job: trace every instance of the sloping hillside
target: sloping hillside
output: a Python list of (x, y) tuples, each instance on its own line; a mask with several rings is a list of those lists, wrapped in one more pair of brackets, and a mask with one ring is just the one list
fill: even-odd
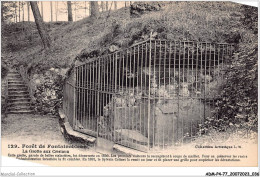
[(73, 62), (76, 56), (80, 54), (82, 50), (85, 52), (89, 52), (116, 44), (122, 48), (126, 47), (139, 40), (141, 35), (149, 34), (151, 30), (158, 32), (158, 38), (174, 40), (188, 40), (214, 42), (237, 42), (243, 35), (243, 29), (241, 29), (240, 20), (242, 16), (240, 5), (236, 3), (220, 2), (167, 2), (167, 5), (163, 5), (161, 10), (152, 12), (146, 13), (140, 17), (131, 18), (129, 8), (122, 8), (116, 11), (102, 13), (100, 18), (94, 21), (89, 17), (79, 21), (70, 23), (66, 22), (47, 23), (49, 33), (52, 39), (52, 48), (44, 51), (34, 23), (23, 23), (11, 24), (4, 27), (2, 31), (2, 54), (5, 61), (9, 61), (13, 64), (20, 64), (39, 69), (46, 69), (50, 67), (67, 67)]

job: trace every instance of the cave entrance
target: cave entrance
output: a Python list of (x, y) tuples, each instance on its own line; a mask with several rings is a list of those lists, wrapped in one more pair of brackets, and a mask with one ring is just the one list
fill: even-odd
[(116, 144), (142, 151), (155, 151), (168, 148), (190, 142), (200, 133), (199, 128), (203, 124), (206, 117), (210, 117), (211, 113), (223, 87), (225, 73), (227, 64), (229, 63), (234, 51), (234, 45), (230, 44), (220, 44), (201, 42), (175, 41), (154, 40), (149, 40), (134, 45), (127, 49), (92, 59), (81, 65), (75, 67), (74, 72), (71, 77), (73, 81), (67, 81), (65, 86), (63, 108), (70, 119), (69, 121), (74, 130), (90, 135), (108, 140)]

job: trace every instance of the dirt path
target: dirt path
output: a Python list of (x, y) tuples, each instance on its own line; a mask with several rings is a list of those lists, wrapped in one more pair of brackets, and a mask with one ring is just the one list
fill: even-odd
[(53, 118), (48, 116), (35, 115), (31, 114), (10, 114), (6, 116), (8, 117), (3, 118), (2, 123), (2, 139), (6, 139), (19, 142), (22, 141), (34, 142), (37, 143), (37, 142), (41, 143), (54, 142), (52, 141), (64, 143), (66, 142), (64, 138), (59, 129), (59, 123), (57, 118)]
[[(10, 114), (6, 117), (2, 118), (2, 142), (9, 142), (13, 144), (45, 144), (60, 145), (64, 145), (79, 144), (76, 142), (70, 142), (64, 138), (63, 134), (61, 133), (58, 118), (48, 116), (28, 114)], [(74, 149), (81, 151), (93, 151), (90, 149)]]

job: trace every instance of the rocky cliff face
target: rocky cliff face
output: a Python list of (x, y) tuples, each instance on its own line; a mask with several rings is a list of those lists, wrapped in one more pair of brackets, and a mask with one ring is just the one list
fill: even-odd
[(68, 69), (53, 68), (49, 68), (51, 69), (45, 71), (42, 73), (35, 73), (31, 75), (30, 84), (32, 87), (34, 99), (33, 102), (35, 110), (36, 113), (45, 114), (58, 115), (58, 110), (61, 106), (62, 104), (63, 90), (63, 85), (66, 73)]

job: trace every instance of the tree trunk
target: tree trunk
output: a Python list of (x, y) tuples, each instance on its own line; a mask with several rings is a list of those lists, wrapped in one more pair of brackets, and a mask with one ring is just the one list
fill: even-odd
[(22, 31), (24, 31), (24, 2), (22, 0), (21, 4), (22, 8), (21, 6), (22, 10), (22, 23), (23, 21), (22, 26)]
[(58, 1), (55, 1), (55, 9), (56, 17), (56, 21), (57, 23), (58, 15)]
[(67, 5), (68, 15), (68, 21), (73, 21), (72, 14), (72, 12), (71, 1), (67, 1)]
[(19, 10), (19, 12), (18, 17), (20, 18), (18, 18), (20, 23), (21, 20), (20, 15), (20, 0), (18, 4)]
[(89, 17), (91, 13), (91, 2), (89, 0)]
[(30, 4), (31, 3), (27, 2), (27, 6), (28, 16), (28, 21), (30, 21)]
[(49, 34), (47, 32), (45, 25), (41, 16), (40, 13), (39, 9), (37, 5), (37, 2), (33, 1), (30, 1), (32, 12), (33, 10), (33, 13), (36, 25), (41, 38), (45, 49), (50, 48), (51, 44), (51, 40)]
[(117, 1), (114, 1), (114, 8), (117, 9)]
[(53, 22), (53, 10), (52, 1), (50, 1), (51, 14), (51, 22)]
[(105, 10), (105, 8), (104, 1), (101, 1), (101, 7), (103, 13)]
[(106, 10), (107, 12), (109, 7), (108, 6), (108, 1), (106, 1)]
[(77, 5), (76, 7), (77, 3), (76, 5), (77, 2), (74, 2), (74, 10), (75, 22), (77, 18), (76, 9), (77, 11)]
[(24, 6), (24, 2), (22, 2), (22, 13), (23, 11), (22, 19), (23, 23), (25, 20), (25, 15)]
[(1, 5), (1, 21), (3, 25), (4, 21), (4, 16), (3, 13), (4, 15), (3, 8), (3, 2)]
[(43, 22), (44, 21), (44, 17), (43, 8), (43, 2), (41, 0), (41, 6), (42, 18)]
[(86, 1), (84, 2), (85, 4), (85, 18), (87, 16), (86, 9), (87, 9), (86, 5)]
[(91, 15), (90, 16), (94, 18), (98, 18), (99, 14), (99, 12), (98, 1), (91, 1)]
[(17, 5), (15, 1), (15, 23), (17, 23)]

